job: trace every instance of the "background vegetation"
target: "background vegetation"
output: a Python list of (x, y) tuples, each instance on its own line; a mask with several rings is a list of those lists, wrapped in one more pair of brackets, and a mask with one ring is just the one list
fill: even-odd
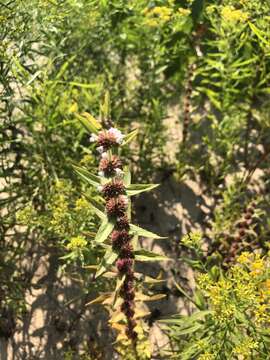
[[(161, 182), (161, 191), (154, 190), (152, 196), (141, 195), (135, 200), (134, 219), (144, 218), (144, 208), (163, 209), (162, 223), (166, 224), (171, 209), (178, 204), (185, 206), (182, 198), (166, 198), (167, 188), (184, 189), (190, 183), (200, 191), (193, 206), (200, 209), (200, 216), (186, 227), (183, 218), (177, 218), (179, 226), (172, 230), (160, 227), (167, 240), (155, 240), (172, 260), (165, 269), (163, 277), (165, 285), (149, 284), (149, 295), (167, 294), (167, 298), (173, 293), (185, 303), (189, 318), (171, 317), (174, 312), (183, 312), (184, 305), (161, 315), (162, 299), (144, 320), (138, 350), (140, 359), (269, 359), (269, 246), (270, 224), (268, 216), (269, 204), (269, 184), (270, 120), (269, 116), (270, 56), (269, 3), (257, 0), (182, 0), (155, 1), (89, 0), (3, 0), (0, 5), (1, 40), (0, 45), (0, 135), (1, 183), (0, 298), (0, 336), (11, 343), (23, 332), (32, 312), (29, 294), (40, 285), (34, 276), (40, 258), (53, 255), (56, 273), (70, 280), (77, 296), (64, 295), (64, 301), (53, 300), (58, 304), (48, 319), (50, 330), (61, 333), (59, 349), (48, 346), (45, 352), (11, 346), (17, 358), (72, 359), (107, 358), (102, 346), (114, 352), (116, 358), (133, 359), (136, 354), (122, 338), (115, 344), (116, 330), (111, 326), (101, 330), (98, 324), (104, 320), (109, 312), (101, 312), (94, 316), (86, 305), (100, 294), (114, 289), (109, 278), (94, 279), (93, 270), (101, 261), (104, 252), (91, 241), (98, 228), (98, 220), (85, 196), (99, 203), (101, 199), (98, 191), (81, 181), (71, 168), (74, 162), (95, 173), (98, 165), (94, 145), (89, 142), (89, 135), (80, 125), (79, 119), (85, 111), (99, 119), (103, 113), (100, 109), (106, 90), (111, 94), (110, 112), (112, 121), (126, 134), (137, 127), (138, 135), (129, 146), (123, 149), (122, 155), (131, 168), (134, 182)], [(153, 343), (149, 335), (156, 316), (163, 319), (159, 326), (163, 329), (164, 347)], [(142, 273), (156, 278), (158, 274), (146, 265), (140, 265)], [(184, 282), (185, 265), (193, 270), (193, 281)], [(86, 328), (77, 328), (81, 318), (86, 319)], [(156, 230), (154, 217), (148, 224), (150, 230)], [(58, 291), (55, 286), (51, 294), (57, 299)], [(145, 239), (146, 246), (153, 243)], [(168, 280), (172, 273), (173, 284)]]

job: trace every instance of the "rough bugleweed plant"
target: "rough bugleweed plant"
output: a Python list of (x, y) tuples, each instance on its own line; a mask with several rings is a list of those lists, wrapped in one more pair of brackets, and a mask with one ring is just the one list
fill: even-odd
[[(90, 114), (85, 113), (78, 117), (83, 126), (91, 133), (90, 142), (94, 144), (95, 149), (99, 155), (98, 175), (94, 175), (84, 168), (76, 166), (74, 168), (78, 175), (99, 190), (102, 198), (102, 207), (93, 202), (93, 200), (88, 199), (93, 209), (100, 218), (102, 222), (94, 240), (95, 244), (104, 248), (104, 255), (97, 269), (95, 277), (104, 275), (113, 264), (116, 267), (118, 280), (115, 291), (112, 293), (113, 297), (112, 307), (119, 297), (121, 299), (120, 310), (125, 316), (125, 335), (131, 342), (136, 354), (136, 347), (138, 335), (135, 317), (136, 308), (135, 301), (138, 296), (136, 293), (136, 274), (134, 271), (134, 263), (136, 259), (140, 261), (155, 260), (161, 260), (166, 258), (154, 253), (138, 248), (137, 239), (139, 235), (155, 238), (160, 238), (160, 237), (137, 226), (131, 224), (131, 206), (130, 197), (145, 191), (149, 191), (157, 186), (156, 184), (131, 184), (131, 178), (128, 166), (124, 166), (120, 153), (121, 146), (127, 145), (136, 135), (136, 130), (125, 136), (120, 130), (112, 126), (112, 122), (108, 118), (108, 95), (102, 108), (104, 109), (107, 118), (99, 122), (93, 118)], [(105, 302), (100, 301), (108, 305), (108, 299), (112, 294), (108, 294)], [(153, 299), (157, 299), (156, 295)], [(95, 300), (90, 303), (97, 302)]]

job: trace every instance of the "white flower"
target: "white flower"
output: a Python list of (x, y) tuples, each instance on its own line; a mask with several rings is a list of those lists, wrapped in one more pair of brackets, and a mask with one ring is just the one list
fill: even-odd
[(108, 154), (105, 152), (101, 154), (101, 158), (106, 159), (108, 158)]
[(92, 134), (89, 139), (91, 141), (89, 142), (93, 142), (92, 143), (96, 141), (98, 137), (94, 134)]
[(103, 189), (103, 188), (100, 184), (97, 188), (100, 193)]
[(126, 207), (128, 204), (128, 197), (124, 195), (121, 196), (121, 201), (122, 199)]
[(123, 142), (124, 136), (121, 132), (121, 131), (115, 128), (110, 128), (108, 131), (108, 133), (114, 137), (115, 137), (117, 143), (120, 144)]
[(101, 155), (104, 151), (104, 150), (103, 146), (99, 146), (98, 148), (97, 146), (97, 150)]
[(116, 168), (115, 171), (117, 177), (122, 178), (124, 173), (120, 168)]
[(104, 177), (104, 172), (103, 171), (99, 171), (98, 174), (99, 176)]

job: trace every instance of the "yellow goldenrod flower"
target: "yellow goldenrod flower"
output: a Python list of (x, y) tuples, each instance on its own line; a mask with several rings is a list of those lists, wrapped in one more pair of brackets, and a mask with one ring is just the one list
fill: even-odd
[(240, 355), (242, 359), (245, 359), (251, 355), (252, 355), (252, 351), (258, 348), (258, 343), (251, 338), (252, 337), (247, 337), (244, 341), (237, 345), (233, 351), (233, 354), (236, 355)]
[(244, 252), (237, 258), (237, 262), (240, 264), (246, 265), (250, 263), (251, 257), (250, 259), (250, 254), (248, 252)]
[(70, 250), (78, 250), (84, 248), (87, 244), (87, 242), (85, 238), (80, 236), (75, 237), (71, 238), (69, 244), (67, 244), (67, 249)]
[(75, 209), (76, 211), (80, 211), (83, 210), (83, 211), (89, 208), (89, 206), (88, 201), (84, 198), (79, 198), (78, 200), (77, 198), (75, 205)]
[(184, 235), (181, 241), (185, 246), (190, 247), (201, 247), (202, 243), (202, 233), (199, 231), (194, 231), (194, 232)]
[(251, 276), (257, 276), (263, 273), (265, 267), (265, 263), (264, 263), (263, 259), (257, 258), (250, 264)]
[(208, 352), (206, 353), (205, 353), (199, 356), (198, 360), (212, 360), (216, 359), (216, 355), (214, 354), (212, 354)]
[(191, 11), (188, 9), (182, 8), (178, 8), (178, 13), (183, 16), (187, 16), (191, 14)]
[(240, 22), (244, 22), (248, 19), (249, 15), (248, 13), (244, 12), (241, 10), (237, 10), (232, 6), (224, 6), (223, 8), (222, 6), (221, 15), (222, 17), (225, 21), (234, 23), (239, 21)]
[(157, 6), (151, 9), (145, 9), (144, 8), (143, 13), (146, 17), (145, 22), (145, 24), (152, 27), (156, 27), (160, 25), (162, 25), (170, 20), (172, 15), (172, 9), (168, 7), (164, 6)]

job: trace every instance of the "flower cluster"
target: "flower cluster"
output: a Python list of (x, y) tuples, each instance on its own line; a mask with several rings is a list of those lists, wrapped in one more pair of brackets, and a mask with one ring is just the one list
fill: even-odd
[(67, 245), (67, 249), (70, 250), (78, 250), (84, 248), (87, 244), (87, 242), (85, 238), (80, 236), (76, 236), (78, 237), (72, 237)]
[(134, 267), (134, 257), (133, 248), (131, 242), (132, 237), (129, 233), (130, 226), (127, 212), (128, 208), (128, 198), (125, 194), (125, 186), (122, 177), (123, 173), (122, 168), (122, 162), (117, 155), (113, 154), (110, 150), (120, 145), (123, 141), (123, 135), (117, 128), (111, 128), (108, 130), (101, 130), (98, 135), (91, 135), (90, 142), (96, 142), (97, 146), (97, 150), (101, 153), (101, 157), (99, 165), (99, 175), (109, 180), (99, 189), (106, 202), (105, 207), (107, 215), (115, 224), (114, 228), (110, 236), (112, 245), (112, 249), (118, 253), (118, 258), (116, 262), (116, 266), (120, 277), (124, 277), (123, 283), (119, 291), (120, 296), (123, 300), (121, 307), (121, 311), (126, 315), (127, 322), (126, 336), (135, 343), (137, 339), (137, 334), (135, 330), (136, 324), (134, 319), (135, 309), (135, 305), (134, 301), (135, 295), (133, 265)]
[(198, 283), (205, 296), (208, 297), (210, 306), (213, 311), (213, 315), (216, 321), (223, 323), (235, 319), (240, 310), (244, 314), (248, 314), (254, 319), (254, 323), (258, 326), (263, 326), (270, 323), (269, 310), (270, 291), (269, 290), (270, 283), (269, 278), (269, 257), (263, 257), (259, 254), (243, 252), (236, 260), (236, 264), (232, 266), (230, 270), (222, 277), (217, 280), (212, 278), (207, 274), (201, 274), (198, 278)]
[(172, 15), (172, 9), (168, 7), (164, 6), (156, 6), (151, 9), (149, 8), (144, 9), (143, 13), (146, 17), (145, 24), (151, 27), (156, 27), (160, 25), (162, 25), (170, 20)]
[(233, 23), (238, 22), (245, 22), (248, 18), (249, 14), (239, 9), (239, 10), (236, 9), (232, 6), (224, 6), (223, 8), (222, 6), (221, 15), (222, 17), (225, 21)]
[(118, 129), (114, 128), (109, 128), (111, 129), (100, 131), (98, 135), (92, 134), (90, 138), (91, 143), (92, 142), (96, 142), (98, 146), (97, 148), (98, 152), (102, 154), (103, 153), (115, 146), (122, 144), (124, 136), (123, 135)]
[(231, 244), (230, 247), (227, 257), (225, 258), (225, 262), (228, 263), (232, 262), (235, 258), (237, 254), (241, 251), (243, 242), (246, 238), (253, 222), (253, 216), (255, 212), (256, 205), (253, 201), (244, 211), (242, 219), (237, 223), (238, 229), (237, 234), (235, 235)]
[(109, 158), (107, 154), (108, 153), (103, 153), (100, 161), (99, 168), (99, 175), (101, 176), (110, 177), (114, 175), (121, 175), (122, 173), (122, 168), (123, 168), (121, 160), (115, 155), (113, 155)]

